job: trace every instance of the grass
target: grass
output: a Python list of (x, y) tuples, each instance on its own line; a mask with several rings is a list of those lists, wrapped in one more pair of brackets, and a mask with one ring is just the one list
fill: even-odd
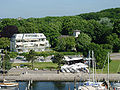
[[(34, 68), (43, 69), (56, 69), (57, 68), (57, 64), (56, 63), (48, 62), (35, 62), (34, 64)], [(31, 67), (31, 63), (13, 63), (12, 65), (13, 67), (20, 66), (22, 64), (27, 65), (25, 66)]]
[[(34, 68), (43, 69), (56, 69), (57, 68), (57, 64), (56, 63), (48, 62), (37, 62), (35, 63), (34, 64)], [(110, 73), (115, 73), (120, 72), (120, 60), (115, 60), (111, 61), (109, 65), (110, 65), (110, 70), (109, 68)], [(96, 69), (97, 73), (107, 73), (108, 71), (108, 67), (107, 64), (103, 70), (103, 72), (102, 71), (102, 69), (97, 69), (97, 71)], [(20, 66), (20, 64), (23, 64), (28, 66), (29, 68), (31, 65), (31, 63), (13, 63), (12, 65), (13, 67)], [(119, 68), (118, 69), (118, 67), (119, 67)], [(92, 70), (92, 69), (91, 68), (91, 70)]]
[[(109, 65), (109, 73), (112, 73), (110, 74), (120, 72), (120, 60), (112, 60)], [(103, 70), (103, 72), (102, 71), (102, 69), (97, 69), (97, 73), (103, 73), (107, 73), (108, 71), (108, 66), (107, 64)]]

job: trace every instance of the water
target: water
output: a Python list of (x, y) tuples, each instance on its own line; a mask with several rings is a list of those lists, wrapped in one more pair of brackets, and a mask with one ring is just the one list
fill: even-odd
[[(70, 87), (70, 90), (74, 90), (74, 82), (34, 82), (32, 86), (32, 89), (35, 90), (69, 90)], [(19, 82), (19, 90), (25, 90), (25, 89), (27, 86), (28, 82)], [(76, 84), (76, 88), (77, 87), (83, 83), (81, 83), (77, 82)]]
[[(74, 90), (74, 82), (33, 82), (32, 87), (32, 89), (30, 90)], [(18, 85), (19, 89), (17, 87), (15, 88), (6, 88), (2, 90), (25, 90), (26, 90), (27, 84), (28, 86), (28, 82), (17, 82), (19, 83), (19, 87)], [(83, 83), (82, 82), (78, 82), (76, 83), (76, 87), (77, 89), (79, 85), (83, 85)], [(0, 89), (1, 90), (3, 89)]]

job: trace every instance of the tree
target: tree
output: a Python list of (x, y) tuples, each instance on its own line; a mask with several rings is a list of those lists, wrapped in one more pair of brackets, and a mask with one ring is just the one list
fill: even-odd
[(64, 55), (59, 53), (58, 53), (54, 56), (53, 63), (57, 63), (58, 64), (58, 68), (60, 72), (61, 64), (63, 64), (64, 62), (63, 58), (64, 60)]
[(116, 33), (112, 33), (112, 34), (106, 37), (106, 43), (112, 45), (113, 47), (113, 51), (117, 52), (118, 51), (120, 50), (120, 40), (117, 34)]
[(86, 34), (85, 33), (81, 33), (76, 40), (77, 46), (76, 44), (77, 51), (84, 51), (88, 46), (91, 42), (92, 39)]
[(28, 54), (25, 56), (27, 61), (30, 62), (31, 62), (32, 66), (32, 70), (33, 69), (33, 65), (36, 58), (36, 54), (34, 50), (30, 50)]
[(12, 66), (10, 62), (10, 58), (7, 52), (5, 52), (5, 56), (3, 56), (2, 65), (3, 70), (7, 70), (11, 69)]
[(95, 20), (99, 20), (100, 15), (98, 13), (92, 12), (90, 13), (89, 13), (82, 14), (78, 15), (85, 19), (88, 20), (94, 19)]
[(17, 57), (17, 52), (10, 52), (9, 54), (10, 58), (14, 58)]
[(88, 50), (90, 51), (94, 51), (95, 60), (97, 64), (97, 68), (103, 68), (104, 63), (107, 58), (106, 59), (108, 51), (108, 50), (102, 48), (99, 44), (98, 44), (93, 43), (89, 44)]
[(32, 22), (27, 22), (27, 20), (24, 24), (19, 27), (19, 31), (22, 33), (38, 33), (38, 29), (36, 25)]
[(0, 49), (6, 49), (10, 46), (10, 42), (8, 38), (3, 37), (1, 38), (0, 39)]
[(76, 43), (75, 42), (75, 37), (71, 36), (67, 36), (63, 37), (59, 37), (58, 40), (56, 48), (56, 50), (61, 51), (72, 51), (75, 47)]
[(101, 18), (99, 22), (101, 24), (109, 27), (112, 28), (113, 24), (109, 21), (111, 21), (109, 18), (105, 17), (103, 18)]
[(45, 59), (48, 55), (49, 57), (49, 54), (45, 52), (42, 52), (41, 55), (42, 56), (44, 57), (44, 62), (45, 60)]
[(16, 26), (10, 25), (9, 26), (5, 26), (2, 31), (1, 33), (1, 37), (4, 37), (11, 38), (13, 34), (17, 34), (18, 32), (18, 28)]
[(118, 19), (114, 21), (114, 25), (113, 32), (118, 34), (119, 38), (120, 36), (120, 19)]
[(112, 45), (108, 44), (101, 44), (100, 46), (104, 49), (112, 51), (113, 47)]
[(73, 35), (73, 31), (76, 30), (82, 30), (84, 26), (85, 22), (86, 24), (85, 19), (84, 21), (81, 17), (77, 16), (71, 16), (67, 17), (64, 17), (63, 23), (62, 28), (63, 26), (61, 34), (62, 33), (64, 35)]
[(107, 56), (108, 52), (106, 49), (97, 49), (99, 50), (95, 50), (95, 59), (97, 64), (97, 68), (98, 68), (102, 69), (105, 61), (107, 60)]

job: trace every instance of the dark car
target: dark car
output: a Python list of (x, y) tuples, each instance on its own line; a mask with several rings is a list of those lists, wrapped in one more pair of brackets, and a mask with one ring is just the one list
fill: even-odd
[(3, 74), (9, 73), (6, 71), (0, 70), (0, 73)]

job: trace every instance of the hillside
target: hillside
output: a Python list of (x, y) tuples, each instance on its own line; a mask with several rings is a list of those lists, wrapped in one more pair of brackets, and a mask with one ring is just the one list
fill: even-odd
[[(9, 40), (10, 42), (10, 37), (15, 33), (44, 33), (51, 45), (51, 48), (56, 51), (63, 52), (81, 52), (85, 55), (83, 56), (87, 56), (88, 51), (90, 51), (94, 50), (97, 64), (101, 69), (106, 58), (107, 52), (120, 52), (120, 8), (111, 8), (113, 9), (109, 9), (103, 10), (99, 12), (95, 12), (77, 15), (75, 16), (71, 16), (55, 17), (35, 18), (30, 18), (26, 19), (20, 18), (15, 19), (13, 18), (9, 18), (1, 19), (0, 22), (0, 37), (1, 35), (0, 42), (0, 48), (8, 49), (9, 51), (9, 44), (10, 46)], [(79, 38), (71, 37), (67, 37), (57, 38), (60, 37), (62, 35), (67, 35), (72, 36), (74, 30), (78, 30), (82, 33), (77, 37)]]

